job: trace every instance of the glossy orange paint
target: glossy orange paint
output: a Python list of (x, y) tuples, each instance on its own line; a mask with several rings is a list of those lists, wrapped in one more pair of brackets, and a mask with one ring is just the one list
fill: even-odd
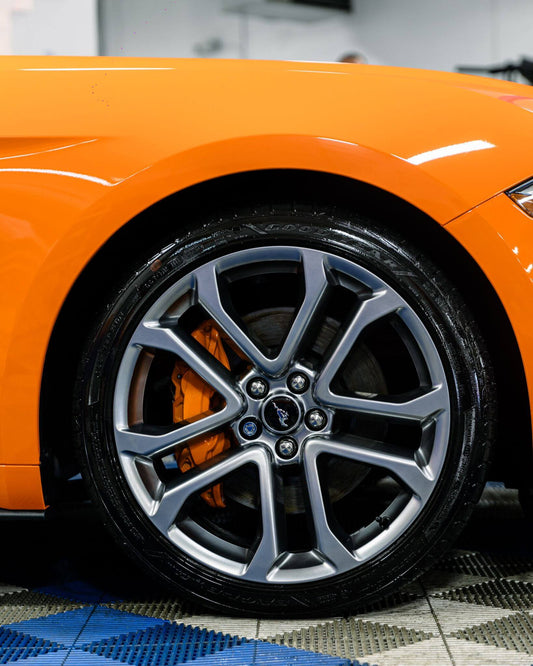
[(533, 414), (533, 329), (531, 325), (533, 313), (532, 303), (533, 289), (533, 220), (525, 213), (510, 201), (507, 195), (501, 194), (450, 223), (446, 228), (468, 251), (488, 277), (505, 308), (513, 327), (521, 353), (529, 391), (531, 409)]
[[(150, 59), (6, 58), (0, 60), (0, 85), (7, 103), (0, 110), (0, 278), (2, 282), (0, 333), (0, 466), (39, 466), (38, 408), (42, 368), (51, 331), (65, 297), (88, 261), (119, 228), (153, 203), (187, 187), (224, 175), (262, 169), (306, 169), (342, 175), (378, 186), (412, 203), (443, 225), (455, 220), (449, 227), (482, 266), (504, 300), (521, 346), (526, 368), (533, 368), (529, 332), (530, 310), (507, 302), (509, 283), (522, 284), (521, 303), (531, 302), (531, 285), (518, 261), (497, 256), (496, 245), (509, 254), (510, 240), (499, 244), (495, 237), (513, 228), (521, 214), (507, 199), (495, 199), (460, 220), (455, 219), (532, 174), (530, 142), (532, 95), (528, 87), (492, 80), (441, 73), (337, 64)], [(480, 238), (468, 230), (478, 225), (495, 251), (479, 248)], [(523, 220), (521, 240), (524, 256), (530, 245), (527, 223)], [(34, 477), (22, 486), (33, 487)]]
[(35, 465), (0, 465), (0, 508), (6, 509), (27, 510), (35, 511), (46, 509), (42, 492), (41, 485), (40, 468)]

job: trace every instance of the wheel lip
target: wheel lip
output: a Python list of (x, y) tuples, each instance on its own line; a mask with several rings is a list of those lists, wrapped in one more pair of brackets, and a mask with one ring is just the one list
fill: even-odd
[[(446, 384), (446, 369), (442, 363), (431, 334), (406, 299), (398, 294), (392, 285), (360, 263), (316, 248), (287, 245), (272, 245), (251, 248), (225, 254), (199, 266), (217, 266), (221, 271), (261, 261), (272, 252), (277, 253), (276, 261), (294, 260), (301, 257), (302, 251), (328, 256), (330, 268), (340, 270), (347, 266), (355, 266), (358, 280), (363, 274), (366, 285), (375, 290), (383, 286), (397, 295), (406, 305), (406, 310), (400, 314), (411, 331), (411, 326), (424, 331), (422, 352), (430, 373), (437, 372)], [(192, 540), (175, 525), (167, 532), (162, 532), (167, 539), (185, 553), (207, 566), (245, 581), (264, 583), (307, 583), (321, 580), (348, 571), (333, 569), (326, 561), (320, 566), (310, 568), (308, 577), (306, 569), (301, 576), (293, 570), (273, 572), (267, 579), (248, 575), (242, 565), (210, 551), (199, 544), (191, 549)], [(137, 360), (141, 350), (127, 345), (120, 363), (113, 394), (113, 419), (116, 426), (126, 428), (127, 418), (123, 396), (129, 393), (129, 386)], [(194, 287), (193, 276), (198, 267), (193, 269), (164, 290), (151, 304), (138, 325), (155, 319), (182, 295)], [(447, 407), (439, 418), (435, 437), (441, 444), (433, 447), (431, 462), (435, 476), (435, 485), (431, 494), (433, 495), (443, 467), (447, 451), (451, 426), (450, 419), (450, 395), (447, 389)], [(149, 519), (156, 501), (142, 488), (132, 457), (118, 450), (118, 458), (131, 493)], [(376, 544), (375, 548), (366, 549), (367, 555), (353, 558), (353, 569), (365, 563), (391, 545), (391, 539), (387, 539), (385, 544)], [(396, 539), (405, 534), (416, 520), (430, 498), (428, 497), (415, 512), (410, 508), (408, 521), (396, 530)], [(310, 433), (315, 437), (329, 434), (323, 431)], [(298, 366), (293, 366), (287, 375), (292, 374)], [(252, 369), (251, 374), (258, 376), (258, 369)], [(241, 384), (246, 385), (249, 375), (242, 380)], [(288, 432), (276, 433), (277, 439)], [(243, 401), (247, 400), (244, 390)], [(292, 398), (300, 398), (289, 393)], [(403, 511), (394, 523), (403, 515)]]

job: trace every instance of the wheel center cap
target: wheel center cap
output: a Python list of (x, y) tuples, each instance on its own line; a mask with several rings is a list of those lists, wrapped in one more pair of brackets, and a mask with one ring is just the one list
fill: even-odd
[(292, 430), (299, 424), (301, 417), (301, 410), (299, 404), (292, 398), (288, 396), (276, 396), (271, 398), (265, 403), (263, 411), (263, 418), (266, 426), (272, 431), (276, 433), (286, 433)]

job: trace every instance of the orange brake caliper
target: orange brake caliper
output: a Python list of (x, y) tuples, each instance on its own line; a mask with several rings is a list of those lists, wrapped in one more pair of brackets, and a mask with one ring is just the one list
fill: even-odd
[[(191, 419), (212, 411), (211, 404), (216, 391), (181, 361), (177, 361), (172, 374), (172, 381), (175, 387), (173, 406), (173, 421), (177, 423)], [(183, 447), (175, 453), (180, 471), (185, 472), (214, 457), (230, 447), (230, 440), (222, 433), (207, 436), (193, 443)], [(222, 344), (221, 338), (219, 333), (212, 323), (206, 322), (192, 333), (193, 337), (229, 370), (229, 361)], [(218, 484), (203, 492), (201, 496), (208, 505), (215, 508), (225, 508), (225, 503), (222, 490), (222, 484)]]

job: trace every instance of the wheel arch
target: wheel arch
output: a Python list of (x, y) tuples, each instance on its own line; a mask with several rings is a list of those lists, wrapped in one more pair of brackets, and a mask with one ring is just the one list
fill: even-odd
[[(82, 352), (83, 343), (95, 312), (101, 309), (113, 285), (109, 283), (108, 266), (112, 264), (115, 283), (128, 273), (128, 257), (144, 255), (147, 259), (161, 247), (162, 240), (171, 239), (176, 217), (180, 217), (180, 233), (206, 216), (215, 216), (221, 211), (280, 202), (289, 206), (311, 203), (338, 207), (340, 215), (345, 208), (401, 231), (412, 243), (424, 249), (456, 285), (475, 316), (487, 341), (495, 367), (499, 396), (499, 422), (506, 424), (506, 449), (499, 445), (496, 452), (497, 479), (506, 481), (510, 485), (524, 485), (531, 476), (530, 462), (531, 432), (527, 384), (516, 338), (502, 303), (487, 278), (469, 253), (438, 223), (419, 209), (402, 199), (372, 185), (341, 176), (312, 171), (280, 169), (249, 172), (220, 177), (185, 189), (158, 202), (136, 216), (114, 234), (91, 259), (74, 284), (57, 318), (47, 351), (41, 387), (40, 414), (40, 437), (43, 485), (46, 500), (51, 503), (64, 498), (65, 480), (77, 471), (72, 449), (71, 401), (76, 369)], [(76, 334), (72, 335), (71, 321), (77, 321)], [(147, 228), (154, 240), (151, 244), (146, 241)]]

